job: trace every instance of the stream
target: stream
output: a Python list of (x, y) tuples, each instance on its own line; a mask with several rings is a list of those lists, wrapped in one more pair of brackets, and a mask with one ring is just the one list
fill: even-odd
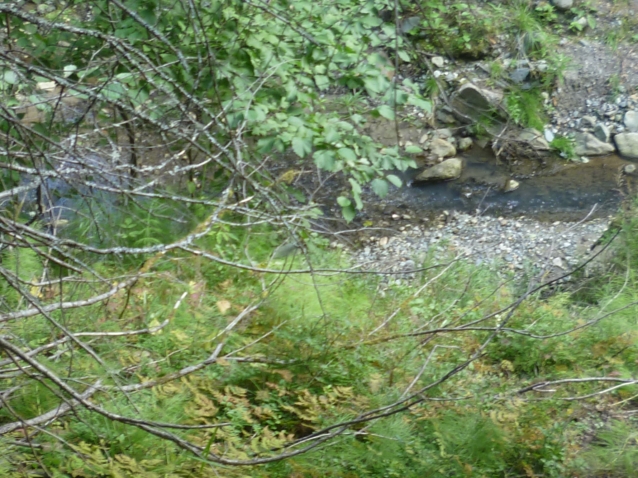
[[(507, 164), (498, 164), (492, 153), (475, 146), (467, 152), (460, 155), (465, 161), (464, 172), (458, 180), (434, 183), (413, 183), (411, 187), (405, 186), (397, 190), (383, 201), (388, 208), (435, 213), (445, 210), (452, 210), (473, 214), (477, 212), (494, 216), (526, 216), (541, 221), (580, 221), (594, 209), (589, 218), (613, 215), (622, 201), (633, 192), (636, 178), (621, 173), (623, 166), (632, 163), (615, 155), (593, 158), (587, 164), (568, 162), (560, 158), (548, 158), (544, 166), (539, 166), (534, 174), (525, 179), (510, 173)], [(510, 192), (501, 192), (505, 183), (512, 176), (520, 182), (519, 188)], [(406, 184), (417, 175), (415, 170), (400, 174)]]

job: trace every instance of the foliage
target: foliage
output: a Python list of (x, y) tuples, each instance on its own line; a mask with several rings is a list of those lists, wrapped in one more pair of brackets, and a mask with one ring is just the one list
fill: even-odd
[(426, 40), (421, 44), (428, 49), (446, 53), (449, 57), (458, 58), (479, 59), (488, 55), (491, 49), (490, 41), (496, 33), (497, 28), (494, 20), (498, 17), (499, 8), (491, 3), (486, 11), (466, 2), (435, 0), (420, 3), (418, 9), (415, 13), (419, 14), (421, 22), (410, 23), (410, 17), (405, 20), (402, 29), (417, 37)]
[(542, 97), (537, 89), (529, 90), (513, 90), (507, 94), (505, 101), (505, 105), (510, 118), (517, 124), (526, 127), (531, 127), (541, 131), (543, 130), (546, 123), (544, 109), (543, 101)]
[(635, 473), (638, 457), (636, 445), (638, 436), (635, 420), (628, 422), (617, 420), (605, 426), (598, 434), (592, 448), (585, 453), (582, 458), (585, 463), (584, 469), (588, 472), (589, 476), (598, 477), (598, 476), (617, 477), (630, 476)]
[[(440, 86), (430, 78), (424, 88), (398, 75), (395, 67), (413, 62), (412, 44), (457, 58), (488, 55), (493, 37), (504, 28), (528, 44), (520, 53), (545, 58), (547, 50), (536, 46), (543, 25), (557, 21), (552, 8), (518, 1), (478, 6), (461, 2), (317, 1), (248, 1), (168, 2), (161, 0), (99, 0), (90, 2), (40, 2), (34, 11), (12, 1), (0, 5), (4, 21), (0, 92), (4, 104), (0, 113), (0, 340), (3, 387), (0, 411), (0, 473), (4, 476), (408, 476), (564, 476), (584, 466), (607, 473), (619, 472), (636, 454), (619, 444), (635, 432), (624, 421), (597, 438), (614, 452), (603, 459), (596, 447), (579, 459), (591, 407), (609, 410), (630, 405), (636, 392), (635, 225), (630, 213), (615, 273), (585, 298), (562, 291), (548, 297), (540, 295), (550, 285), (531, 280), (525, 287), (482, 268), (444, 256), (438, 264), (429, 257), (403, 277), (352, 266), (347, 255), (329, 248), (325, 221), (303, 182), (312, 173), (322, 185), (326, 174), (340, 173), (348, 191), (333, 196), (348, 221), (361, 209), (365, 185), (382, 197), (401, 182), (392, 172), (414, 164), (393, 148), (382, 148), (364, 133), (367, 116), (391, 119), (406, 106), (428, 112)], [(506, 104), (513, 121), (536, 128), (544, 122), (539, 90), (511, 90)], [(498, 23), (513, 12), (514, 22)]]
[(550, 144), (550, 146), (558, 152), (563, 157), (567, 159), (573, 159), (577, 157), (575, 151), (575, 147), (574, 142), (571, 138), (564, 136), (556, 136)]

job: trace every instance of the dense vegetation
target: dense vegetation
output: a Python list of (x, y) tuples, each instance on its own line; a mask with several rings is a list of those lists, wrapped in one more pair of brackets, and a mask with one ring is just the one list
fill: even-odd
[[(507, 32), (515, 42), (534, 35), (524, 53), (549, 61), (547, 75), (532, 92), (511, 91), (507, 102), (511, 120), (527, 126), (539, 121), (538, 95), (561, 73), (562, 61), (550, 55), (548, 25), (572, 20), (543, 2), (510, 1), (477, 5), (451, 1), (393, 2), (383, 0), (273, 1), (98, 0), (67, 2), (7, 2), (0, 4), (3, 22), (0, 55), (0, 350), (0, 475), (5, 476), (310, 476), (633, 476), (638, 462), (634, 414), (638, 365), (635, 280), (638, 224), (630, 208), (615, 239), (613, 264), (604, 277), (587, 277), (585, 267), (571, 273), (578, 286), (565, 290), (536, 276), (531, 264), (525, 281), (473, 266), (456, 256), (430, 258), (397, 276), (366, 271), (327, 245), (337, 236), (324, 212), (334, 204), (318, 204), (300, 184), (306, 176), (340, 178), (343, 193), (334, 199), (346, 220), (353, 221), (367, 188), (382, 197), (401, 182), (393, 173), (414, 163), (397, 148), (383, 148), (361, 130), (368, 116), (395, 118), (404, 107), (430, 115), (438, 100), (436, 82), (424, 65), (431, 51), (469, 58), (488, 56), (492, 37)], [(400, 67), (427, 75), (423, 83), (397, 78)]]

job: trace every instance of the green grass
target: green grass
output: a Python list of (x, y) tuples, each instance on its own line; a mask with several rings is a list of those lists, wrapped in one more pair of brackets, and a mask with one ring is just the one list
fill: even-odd
[(576, 158), (574, 141), (568, 137), (562, 136), (556, 136), (550, 145), (552, 149), (556, 150), (561, 156), (567, 159), (572, 159)]
[[(493, 272), (458, 262), (415, 297), (416, 290), (440, 272), (440, 268), (424, 273), (408, 285), (389, 285), (375, 276), (334, 274), (312, 277), (307, 274), (283, 276), (264, 293), (264, 277), (176, 253), (163, 256), (129, 294), (121, 293), (104, 305), (67, 312), (62, 319), (74, 330), (108, 331), (141, 329), (170, 317), (170, 324), (159, 333), (94, 340), (92, 346), (109, 368), (131, 370), (116, 377), (120, 384), (133, 384), (172, 373), (209, 356), (228, 322), (249, 304), (266, 299), (255, 313), (225, 338), (227, 351), (249, 347), (239, 355), (263, 359), (256, 362), (236, 362), (231, 357), (187, 377), (125, 396), (114, 391), (93, 396), (94, 402), (119, 415), (193, 425), (225, 422), (230, 425), (217, 429), (177, 433), (228, 458), (245, 458), (259, 450), (281, 446), (288, 441), (399, 400), (409, 386), (413, 393), (465, 361), (490, 336), (491, 330), (428, 334), (427, 330), (478, 323), (492, 328), (506, 319), (506, 314), (484, 319), (516, 299), (515, 290), (501, 285)], [(564, 292), (544, 300), (534, 296), (521, 304), (508, 320), (509, 329), (553, 337), (538, 339), (514, 331), (497, 334), (474, 364), (424, 393), (411, 410), (350, 428), (328, 446), (283, 462), (251, 468), (216, 468), (225, 476), (458, 476), (469, 473), (488, 476), (534, 473), (544, 476), (567, 476), (564, 471), (578, 466), (601, 469), (611, 466), (595, 452), (576, 460), (580, 434), (591, 432), (577, 427), (570, 417), (587, 413), (589, 405), (556, 400), (561, 397), (591, 393), (602, 388), (597, 382), (561, 386), (543, 401), (526, 401), (512, 392), (535, 381), (605, 375), (634, 376), (638, 351), (633, 339), (638, 330), (633, 306), (595, 323), (604, 303), (609, 311), (633, 303), (636, 289), (620, 276), (587, 305), (580, 305)], [(68, 415), (53, 429), (62, 442), (45, 433), (33, 439), (45, 449), (39, 465), (29, 449), (2, 442), (5, 476), (19, 476), (17, 462), (29, 462), (33, 471), (44, 465), (62, 475), (97, 476), (113, 474), (159, 476), (210, 476), (211, 470), (182, 450), (143, 431), (81, 409), (76, 415)], [(247, 237), (241, 230), (227, 230), (221, 244), (216, 233), (201, 240), (198, 246), (238, 256), (247, 247), (255, 261), (265, 261), (277, 242), (277, 233), (263, 227)], [(18, 377), (23, 386), (0, 412), (0, 422), (32, 418), (54, 407), (60, 402), (46, 385)], [(59, 374), (88, 383), (100, 377), (109, 385), (116, 379), (80, 349), (43, 361)], [(45, 318), (11, 324), (10, 330), (32, 346), (48, 343), (56, 329)], [(315, 267), (340, 267), (348, 263), (342, 255), (324, 250), (319, 241), (313, 256)], [(601, 406), (625, 399), (637, 393), (635, 385), (590, 401)], [(91, 291), (78, 286), (72, 293), (77, 299)], [(594, 324), (565, 335), (559, 334), (593, 320)], [(188, 296), (174, 313), (173, 306), (185, 291)], [(619, 460), (629, 460), (618, 447)], [(294, 267), (304, 266), (300, 258), (295, 258)], [(122, 265), (112, 264), (111, 275)]]
[(547, 121), (542, 97), (538, 89), (524, 90), (514, 89), (508, 93), (505, 99), (505, 103), (507, 111), (512, 120), (523, 127), (530, 127), (542, 131)]

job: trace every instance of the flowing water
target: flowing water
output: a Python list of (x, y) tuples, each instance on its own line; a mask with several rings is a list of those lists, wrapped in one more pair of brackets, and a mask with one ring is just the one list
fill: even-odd
[[(472, 213), (478, 212), (502, 216), (527, 216), (546, 221), (572, 221), (582, 219), (595, 209), (590, 217), (599, 217), (613, 214), (624, 199), (634, 192), (636, 178), (622, 173), (622, 168), (630, 162), (614, 155), (598, 158), (591, 158), (588, 164), (571, 163), (559, 158), (547, 160), (545, 165), (538, 168), (532, 177), (522, 178), (510, 173), (506, 164), (498, 164), (491, 153), (476, 147), (461, 156), (465, 161), (464, 172), (459, 180), (436, 183), (413, 183), (411, 187), (403, 187), (385, 200), (386, 205), (414, 211), (431, 211), (454, 210)], [(520, 184), (519, 188), (510, 192), (502, 192), (504, 184), (511, 177), (517, 178)], [(406, 183), (416, 175), (416, 171), (402, 174)]]

